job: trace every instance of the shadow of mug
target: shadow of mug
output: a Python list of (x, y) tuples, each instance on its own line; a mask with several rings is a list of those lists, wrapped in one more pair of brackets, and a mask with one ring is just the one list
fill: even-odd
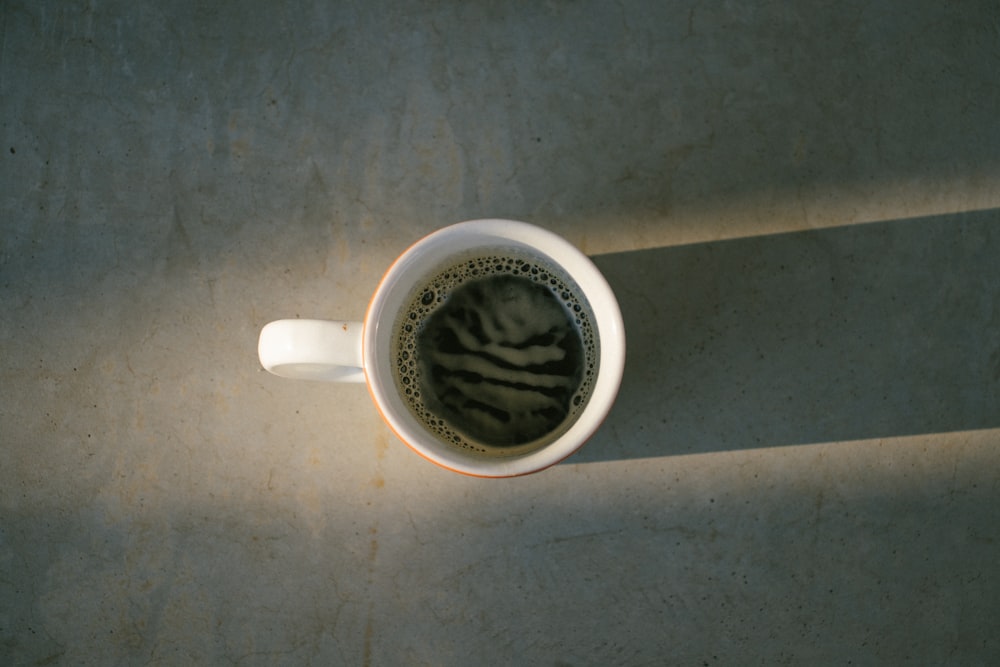
[(616, 404), (603, 428), (568, 463), (578, 463), (979, 429), (1000, 426), (1000, 209), (988, 210), (602, 255), (593, 258), (616, 292), (625, 322), (629, 347), (624, 379)]

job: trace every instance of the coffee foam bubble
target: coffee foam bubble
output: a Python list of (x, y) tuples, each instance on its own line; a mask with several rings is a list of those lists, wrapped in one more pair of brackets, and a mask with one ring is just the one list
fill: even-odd
[[(585, 407), (596, 379), (599, 348), (594, 329), (593, 315), (579, 288), (568, 277), (537, 256), (505, 249), (497, 252), (484, 251), (457, 260), (432, 273), (430, 277), (415, 286), (394, 328), (393, 353), (396, 362), (395, 377), (397, 386), (414, 417), (443, 441), (459, 447), (487, 454), (507, 456), (526, 453), (551, 441), (571, 426)], [(576, 328), (582, 350), (582, 358), (578, 384), (568, 401), (566, 416), (549, 432), (528, 442), (500, 446), (487, 444), (448, 422), (448, 416), (442, 413), (440, 402), (429, 387), (418, 344), (419, 334), (451, 298), (476, 281), (504, 276), (530, 280), (535, 285), (548, 291)]]

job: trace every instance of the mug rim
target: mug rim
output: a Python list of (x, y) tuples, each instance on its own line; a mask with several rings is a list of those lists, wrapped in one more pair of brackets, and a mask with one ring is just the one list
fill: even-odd
[[(580, 249), (558, 234), (529, 223), (499, 218), (485, 218), (456, 223), (431, 232), (411, 244), (386, 270), (371, 298), (366, 311), (362, 339), (362, 355), (366, 386), (381, 417), (399, 439), (418, 455), (443, 468), (474, 477), (502, 478), (530, 474), (552, 466), (572, 455), (593, 436), (608, 415), (617, 395), (624, 369), (625, 347), (624, 327), (617, 299), (601, 272)], [(579, 287), (591, 306), (600, 347), (597, 375), (588, 403), (569, 428), (550, 443), (524, 454), (507, 456), (481, 457), (466, 454), (459, 448), (443, 442), (433, 433), (417, 424), (406, 406), (394, 408), (392, 397), (396, 385), (385, 386), (378, 373), (386, 363), (377, 359), (377, 335), (386, 327), (393, 327), (394, 321), (380, 320), (387, 299), (394, 290), (412, 291), (413, 282), (400, 281), (430, 245), (447, 242), (452, 237), (473, 238), (475, 242), (458, 248), (456, 252), (479, 247), (509, 243), (543, 254), (564, 271)]]

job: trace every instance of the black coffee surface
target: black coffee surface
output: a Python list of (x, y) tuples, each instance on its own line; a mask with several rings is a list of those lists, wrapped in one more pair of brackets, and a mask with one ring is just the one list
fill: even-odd
[(445, 439), (465, 447), (498, 453), (520, 450), (528, 443), (539, 442), (566, 425), (584, 405), (592, 383), (596, 350), (589, 311), (574, 287), (538, 263), (511, 257), (491, 256), (472, 259), (441, 272), (424, 287), (418, 288), (399, 331), (397, 349), (400, 387), (408, 398), (412, 413)]
[(417, 339), (424, 391), (430, 394), (453, 427), (480, 442), (494, 446), (519, 445), (542, 437), (556, 428), (569, 414), (572, 400), (582, 378), (583, 347), (580, 335), (563, 305), (549, 289), (525, 277), (502, 275), (475, 280), (462, 286), (428, 319)]

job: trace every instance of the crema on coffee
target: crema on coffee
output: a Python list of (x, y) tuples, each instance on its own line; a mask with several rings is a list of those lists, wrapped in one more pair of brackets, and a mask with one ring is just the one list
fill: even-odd
[(596, 376), (599, 347), (590, 308), (578, 287), (562, 272), (538, 256), (506, 250), (463, 256), (435, 271), (414, 289), (393, 330), (393, 354), (396, 361), (395, 380), (413, 416), (445, 442), (486, 454), (515, 456), (545, 445), (566, 430), (585, 407)]

